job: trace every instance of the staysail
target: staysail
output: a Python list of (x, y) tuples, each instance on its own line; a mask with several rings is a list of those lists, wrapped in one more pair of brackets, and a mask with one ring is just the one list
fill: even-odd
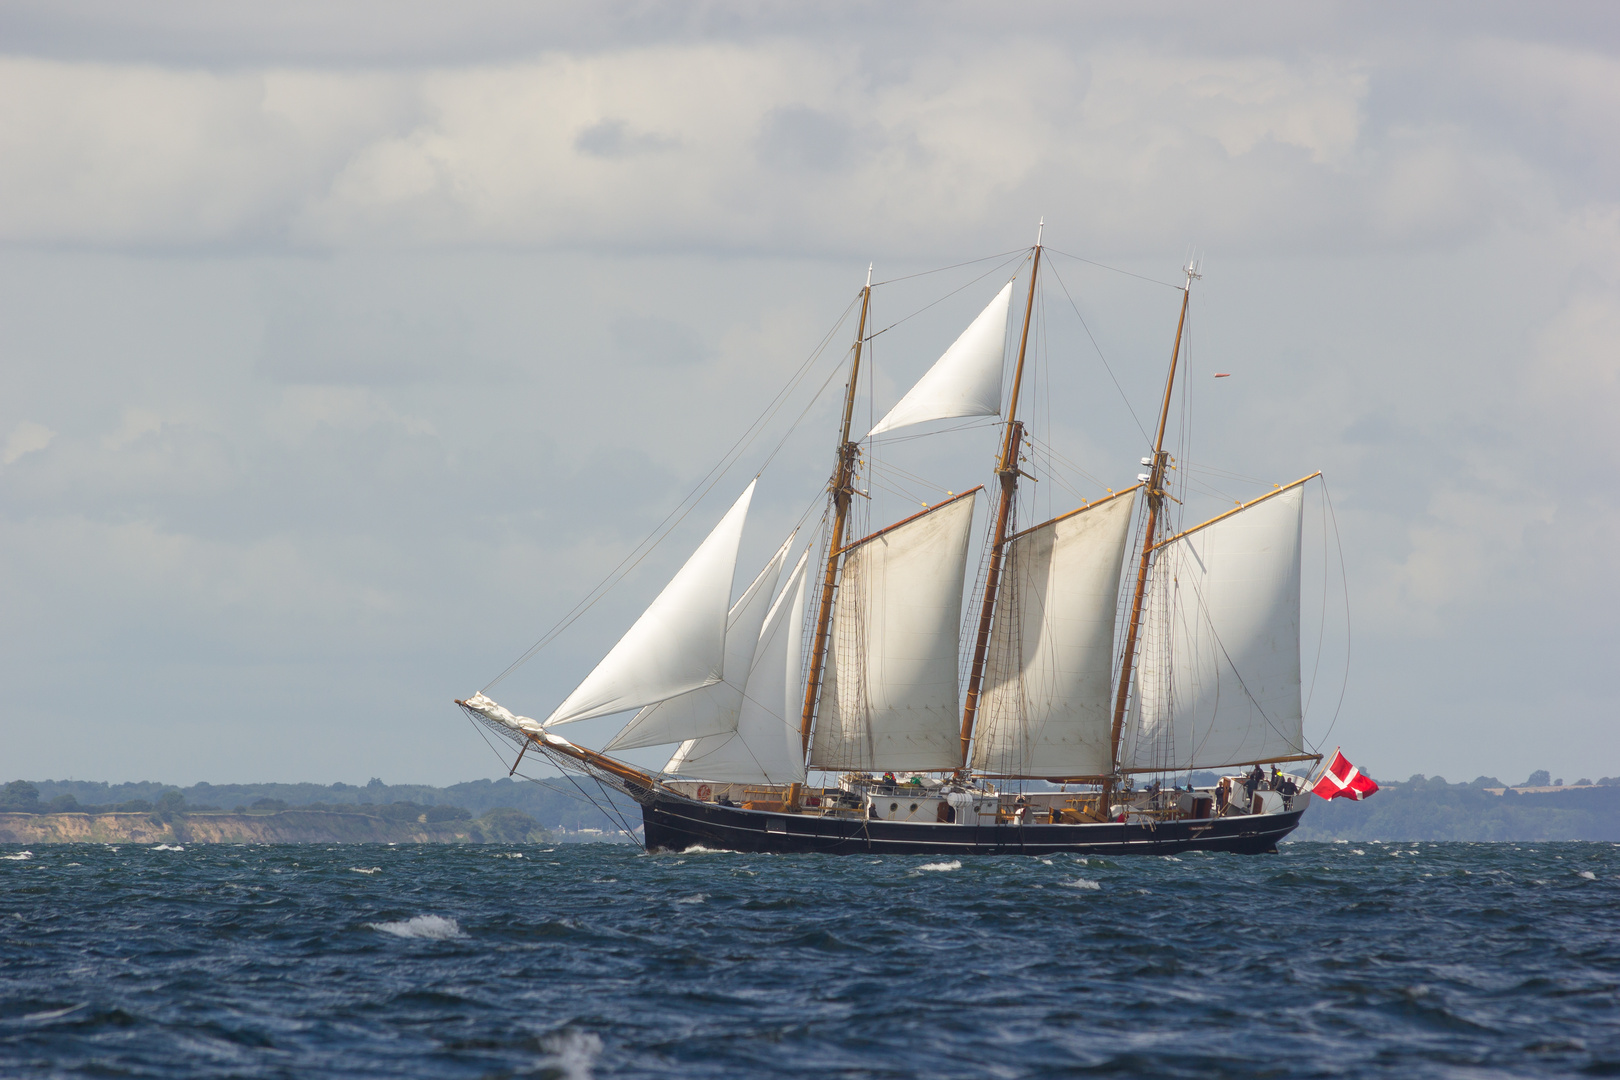
[(761, 631), (734, 731), (691, 740), (681, 746), (666, 765), (665, 771), (733, 783), (786, 784), (805, 780), (804, 758), (799, 731), (801, 649), (809, 552), (799, 558)]
[(793, 537), (789, 537), (728, 613), (723, 680), (644, 707), (604, 749), (610, 751), (673, 743), (735, 730), (755, 650)]
[(919, 381), (870, 431), (867, 437), (930, 420), (1000, 414), (1005, 340), (1012, 290), (1010, 281)]
[(829, 770), (943, 770), (960, 766), (958, 642), (968, 543), (977, 496), (976, 488), (846, 547), (841, 578), (832, 618), (832, 636), (812, 740), (811, 767)]
[(1006, 568), (1001, 583), (973, 750), (972, 766), (981, 772), (1026, 777), (1104, 776), (1112, 770), (1111, 727), (1112, 673), (1120, 575), (1134, 510), (1136, 488), (1015, 535), (1006, 545)]
[(1277, 759), (1304, 753), (1300, 676), (1300, 572), (1303, 489), (1298, 483), (1163, 544), (1155, 556), (1144, 613), (1143, 648), (1137, 665), (1132, 727), (1134, 738), (1126, 763), (1141, 769), (1185, 770)]
[(755, 485), (752, 481), (728, 512), (654, 601), (589, 675), (545, 721), (547, 727), (633, 709), (719, 681), (723, 678), (727, 618), (740, 538)]

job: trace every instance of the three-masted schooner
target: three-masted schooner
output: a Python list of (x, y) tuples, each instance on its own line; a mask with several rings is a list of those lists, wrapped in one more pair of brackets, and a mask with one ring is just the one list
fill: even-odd
[[(1005, 376), (1016, 274), (911, 390), (863, 437), (852, 429), (873, 288), (869, 269), (850, 358), (822, 543), (796, 558), (791, 535), (733, 604), (730, 593), (754, 481), (613, 649), (543, 722), (516, 715), (481, 693), (457, 702), (469, 715), (567, 771), (587, 774), (640, 804), (647, 849), (721, 848), (747, 851), (965, 853), (1268, 851), (1300, 822), (1309, 781), (1279, 766), (1321, 760), (1304, 740), (1300, 669), (1300, 584), (1303, 487), (1316, 473), (1171, 535), (1167, 511), (1174, 460), (1165, 447), (1195, 269), (1188, 266), (1152, 450), (1136, 483), (1032, 526), (1017, 521), (1025, 424), (1018, 416), (1043, 246), (1028, 249), (1028, 281), (1011, 380)], [(963, 620), (971, 531), (982, 488), (962, 492), (864, 536), (848, 536), (867, 440), (914, 424), (959, 417), (1002, 417), (990, 532)], [(575, 744), (557, 731), (568, 723), (633, 710), (635, 716), (601, 752)], [(678, 747), (656, 774), (613, 755), (658, 744)], [(1191, 785), (1191, 770), (1239, 770), (1201, 788)]]

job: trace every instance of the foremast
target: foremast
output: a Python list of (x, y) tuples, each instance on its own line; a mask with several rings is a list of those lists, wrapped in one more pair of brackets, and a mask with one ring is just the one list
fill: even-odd
[(1112, 775), (1105, 781), (1103, 803), (1105, 809), (1111, 802), (1114, 780), (1120, 773), (1119, 751), (1139, 636), (1144, 597), (1167, 496), (1169, 457), (1164, 444), (1192, 282), (1201, 276), (1193, 264), (1185, 268), (1186, 278), (1147, 483), (1148, 511), (1134, 586), (1118, 680), (1118, 686), (1110, 732)]
[[(854, 482), (860, 447), (850, 437), (861, 360), (870, 305), (872, 269), (870, 265), (863, 290), (860, 316), (847, 385), (835, 468), (829, 484), (834, 513), (811, 653), (800, 725), (801, 752), (808, 756), (810, 735), (825, 665), (833, 603), (851, 503), (855, 493)], [(797, 807), (800, 785), (794, 783), (787, 801), (790, 807)]]
[(1026, 305), (1004, 437), (996, 469), (1001, 488), (972, 660), (964, 700), (960, 740), (961, 772), (967, 768), (989, 649), (1006, 543), (1013, 524), (1013, 512), (1018, 480), (1022, 473), (1018, 466), (1023, 428), (1017, 414), (1042, 250), (1043, 220), (1038, 227), (1037, 242), (1034, 248)]

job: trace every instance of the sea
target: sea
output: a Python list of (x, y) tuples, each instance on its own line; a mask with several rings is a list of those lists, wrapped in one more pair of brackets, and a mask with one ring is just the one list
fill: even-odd
[(502, 846), (77, 845), (0, 848), (0, 1077), (312, 1078), (657, 1077), (955, 1078), (1086, 1077), (1471, 1077), (1620, 1075), (1620, 848), (1613, 844), (1299, 843), (1268, 856), (1082, 857), (771, 856), (710, 851), (649, 855), (630, 845)]

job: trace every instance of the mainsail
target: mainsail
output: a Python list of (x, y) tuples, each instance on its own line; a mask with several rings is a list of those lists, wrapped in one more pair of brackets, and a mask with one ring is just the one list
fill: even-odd
[(1028, 530), (1009, 539), (971, 763), (980, 772), (1029, 777), (1105, 776), (1113, 769), (1110, 737), (1112, 672), (1120, 574), (1136, 501), (1135, 488)]
[(1005, 341), (1012, 288), (1010, 281), (919, 381), (868, 433), (868, 437), (903, 427), (938, 419), (999, 414), (1001, 410)]
[(829, 770), (939, 770), (959, 767), (958, 639), (968, 542), (977, 496), (976, 488), (846, 547), (832, 622), (832, 637), (811, 750), (810, 767)]
[(805, 780), (804, 757), (799, 732), (801, 650), (809, 554), (808, 550), (798, 560), (761, 631), (739, 710), (734, 731), (686, 741), (671, 758), (664, 770), (723, 782), (785, 784)]
[(781, 570), (794, 538), (790, 536), (731, 609), (728, 618), (723, 680), (644, 707), (604, 749), (610, 751), (673, 743), (735, 730), (755, 652)]
[(1129, 764), (1140, 769), (1184, 770), (1280, 759), (1308, 753), (1303, 740), (1300, 677), (1300, 572), (1303, 487), (1297, 483), (1160, 545), (1156, 553), (1144, 613), (1143, 649), (1137, 667)]
[(752, 481), (729, 511), (654, 601), (589, 675), (545, 721), (547, 727), (633, 709), (722, 680), (724, 670), (727, 616), (740, 538), (755, 485)]

